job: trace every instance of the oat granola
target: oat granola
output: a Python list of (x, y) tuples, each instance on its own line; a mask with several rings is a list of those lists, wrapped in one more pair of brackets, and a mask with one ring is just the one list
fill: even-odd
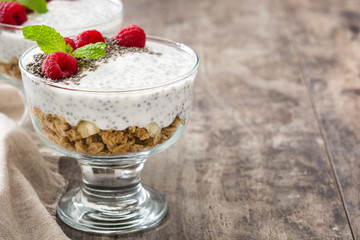
[(0, 61), (0, 73), (4, 73), (9, 76), (18, 80), (21, 81), (21, 74), (20, 69), (18, 65), (18, 59), (15, 57), (13, 57), (9, 63), (7, 63)]
[(142, 150), (153, 147), (166, 141), (174, 134), (178, 126), (185, 123), (185, 119), (181, 119), (177, 116), (169, 126), (161, 129), (155, 124), (150, 124), (144, 128), (133, 126), (127, 128), (123, 130), (100, 130), (95, 124), (86, 121), (82, 121), (76, 126), (72, 126), (66, 122), (66, 119), (54, 114), (46, 114), (36, 107), (35, 106), (32, 110), (39, 123), (44, 134), (53, 142), (61, 146), (70, 150), (88, 154), (107, 155), (116, 155), (131, 152), (141, 151)]

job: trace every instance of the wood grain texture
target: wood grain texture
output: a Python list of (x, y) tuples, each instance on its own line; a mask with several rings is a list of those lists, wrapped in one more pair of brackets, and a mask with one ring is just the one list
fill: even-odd
[[(201, 60), (194, 95), (194, 102), (189, 124), (185, 133), (175, 145), (166, 151), (151, 157), (144, 169), (143, 182), (159, 190), (165, 194), (169, 203), (169, 215), (156, 229), (130, 235), (109, 237), (87, 234), (74, 230), (59, 222), (65, 233), (72, 239), (284, 239), (351, 239), (351, 234), (334, 176), (331, 169), (303, 79), (303, 74), (289, 29), (287, 9), (281, 1), (254, 0), (196, 1), (124, 0), (126, 10), (124, 24), (137, 24), (145, 28), (148, 34), (161, 36), (185, 43), (195, 49)], [(62, 174), (70, 180), (72, 186), (80, 181), (80, 172), (75, 161), (64, 158), (60, 165)]]
[(299, 48), (299, 52), (304, 61), (307, 72), (307, 80), (315, 97), (315, 102), (334, 163), (348, 212), (355, 238), (360, 239), (360, 197), (359, 193), (360, 185), (359, 171), (360, 165), (360, 154), (359, 150), (360, 142), (360, 83), (359, 79), (360, 73), (360, 38), (359, 34), (360, 24), (360, 1), (302, 1), (290, 0), (289, 5), (289, 11), (292, 18), (291, 30)]

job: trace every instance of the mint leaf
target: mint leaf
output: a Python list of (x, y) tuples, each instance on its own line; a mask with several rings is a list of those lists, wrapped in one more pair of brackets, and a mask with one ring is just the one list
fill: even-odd
[(24, 6), (28, 7), (30, 9), (35, 11), (39, 13), (45, 13), (49, 10), (47, 8), (47, 4), (46, 0), (15, 0), (19, 3)]
[(59, 51), (67, 53), (71, 53), (72, 49), (70, 45), (69, 44), (67, 45), (63, 37), (54, 29), (48, 26), (44, 25), (33, 25), (31, 26), (23, 27), (23, 34), (25, 38), (32, 41), (36, 41), (41, 50), (45, 53), (48, 54)]
[(75, 51), (71, 53), (75, 58), (83, 58), (87, 57), (93, 59), (97, 59), (102, 56), (103, 58), (105, 55), (105, 50), (106, 44), (103, 42), (98, 42), (94, 44), (91, 44), (93, 43), (84, 46), (75, 50)]

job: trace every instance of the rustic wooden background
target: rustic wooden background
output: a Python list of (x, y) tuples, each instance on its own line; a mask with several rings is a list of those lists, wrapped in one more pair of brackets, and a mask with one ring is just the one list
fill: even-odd
[[(177, 144), (166, 151), (152, 157), (145, 166), (143, 182), (165, 193), (169, 204), (169, 214), (157, 228), (140, 233), (111, 237), (87, 234), (74, 230), (58, 221), (65, 233), (72, 239), (301, 239), (360, 239), (360, 151), (360, 0), (194, 0), (124, 0), (125, 10), (124, 25), (137, 24), (143, 27), (148, 34), (169, 38), (190, 45), (200, 56), (200, 66), (196, 82), (191, 118), (186, 132)], [(79, 184), (80, 172), (76, 162), (65, 158), (60, 161), (61, 172), (70, 182), (71, 186)]]

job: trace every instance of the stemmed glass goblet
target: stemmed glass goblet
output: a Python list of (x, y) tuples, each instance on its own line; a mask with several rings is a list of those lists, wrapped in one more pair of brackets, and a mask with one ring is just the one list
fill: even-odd
[[(26, 67), (33, 55), (40, 51), (37, 47), (29, 49), (20, 59), (20, 67), (28, 104), (31, 111), (31, 116), (34, 127), (41, 139), (49, 146), (63, 154), (77, 159), (82, 172), (82, 186), (68, 191), (60, 200), (57, 207), (57, 214), (65, 223), (74, 228), (88, 232), (104, 234), (115, 234), (135, 232), (154, 226), (165, 216), (168, 208), (166, 199), (161, 193), (154, 189), (141, 184), (141, 172), (147, 159), (151, 155), (166, 149), (178, 140), (184, 130), (188, 120), (192, 98), (192, 92), (199, 61), (195, 52), (185, 45), (160, 38), (147, 36), (147, 41), (152, 42), (181, 51), (189, 56), (190, 66), (185, 73), (168, 80), (166, 83), (144, 88), (131, 89), (122, 91), (91, 91), (59, 87), (47, 82), (31, 73)], [(176, 113), (168, 126), (159, 128), (160, 123), (149, 122), (147, 126), (131, 126), (124, 129), (116, 126), (123, 126), (131, 118), (130, 113), (146, 118), (147, 112), (137, 110), (137, 106), (146, 102), (150, 106), (147, 111), (169, 111), (161, 113), (167, 116)], [(91, 122), (98, 114), (95, 109), (103, 108), (102, 117), (114, 124), (113, 129), (100, 129)], [(66, 116), (82, 115), (72, 110), (75, 104), (82, 104), (85, 113), (77, 127), (67, 123)], [(64, 116), (50, 110), (57, 104), (62, 104), (69, 107), (63, 110)], [(111, 143), (116, 138), (124, 138), (123, 144), (128, 146), (125, 151), (120, 143), (114, 147)], [(113, 113), (114, 109), (128, 109), (129, 115), (119, 116)], [(88, 137), (84, 140), (77, 134), (77, 130), (82, 134)], [(79, 138), (79, 140), (70, 141)]]

